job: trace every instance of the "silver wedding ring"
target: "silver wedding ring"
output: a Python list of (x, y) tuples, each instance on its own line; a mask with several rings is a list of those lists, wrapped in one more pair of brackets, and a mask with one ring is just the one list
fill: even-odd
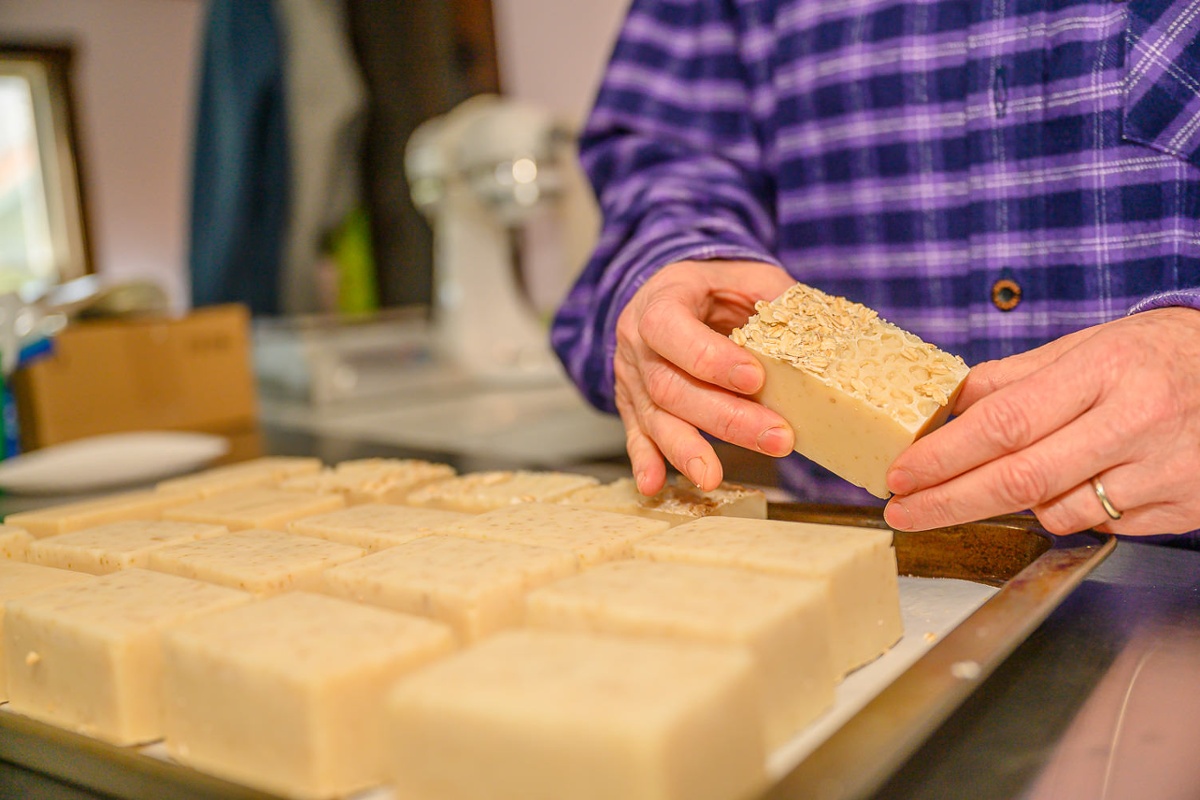
[(1100, 480), (1099, 475), (1091, 479), (1090, 483), (1096, 495), (1104, 510), (1111, 520), (1115, 521), (1121, 519), (1122, 513), (1111, 502)]

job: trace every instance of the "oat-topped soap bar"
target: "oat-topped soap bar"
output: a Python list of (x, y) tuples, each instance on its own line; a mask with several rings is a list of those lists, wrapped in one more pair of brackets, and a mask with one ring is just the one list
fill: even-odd
[(795, 431), (796, 451), (881, 498), (889, 495), (884, 478), (888, 466), (908, 445), (945, 421), (969, 369), (962, 360), (881, 319), (873, 309), (798, 283), (775, 300), (756, 304), (757, 313), (731, 335), (731, 339), (751, 352), (765, 366), (766, 380), (756, 399), (785, 418)]

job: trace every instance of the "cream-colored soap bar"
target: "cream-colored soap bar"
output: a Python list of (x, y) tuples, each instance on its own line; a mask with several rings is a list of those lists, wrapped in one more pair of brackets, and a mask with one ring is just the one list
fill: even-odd
[(665, 638), (746, 648), (753, 655), (765, 689), (760, 706), (767, 746), (775, 749), (833, 704), (836, 679), (832, 666), (829, 633), (830, 595), (828, 582), (777, 577), (740, 569), (641, 561), (620, 561), (602, 565), (536, 590), (527, 596), (526, 621), (529, 626), (563, 630)]
[(407, 504), (477, 514), (520, 503), (554, 501), (578, 489), (597, 484), (597, 480), (589, 476), (564, 472), (504, 471), (470, 473), (433, 483), (412, 492), (407, 499)]
[(294, 799), (339, 797), (384, 781), (386, 748), (384, 699), (389, 688), (401, 674), (452, 651), (451, 631), (430, 621), (317, 595), (293, 592), (197, 620), (172, 630), (164, 639), (166, 748), (175, 759), (205, 772)]
[(503, 628), (519, 625), (522, 621), (524, 596), (530, 589), (578, 572), (577, 557), (566, 551), (498, 541), (483, 541), (433, 534), (329, 570), (324, 573), (325, 591), (345, 598), (429, 617), (452, 626), (461, 641), (470, 643)]
[(11, 710), (91, 736), (124, 745), (150, 741), (162, 737), (162, 683), (161, 634), (170, 625), (250, 601), (250, 595), (227, 588), (135, 568), (49, 589), (7, 602), (4, 645)]
[(392, 718), (391, 779), (398, 797), (446, 800), (524, 800), (534, 798), (673, 800), (726, 800), (749, 797), (764, 786), (765, 749), (757, 712), (761, 691), (750, 654), (738, 649), (543, 631), (507, 631), (401, 680), (389, 699)]
[(419, 487), (456, 476), (454, 468), (446, 464), (413, 459), (387, 459), (378, 458), (345, 461), (321, 472), (290, 479), (281, 483), (280, 488), (291, 491), (342, 494), (348, 504), (377, 503), (404, 504), (410, 493)]
[(900, 611), (896, 561), (891, 531), (791, 522), (708, 517), (679, 526), (634, 545), (636, 558), (654, 561), (671, 561), (747, 568), (773, 574), (829, 581), (831, 602), (831, 648), (835, 672), (842, 675), (880, 656), (903, 635)]
[(225, 534), (227, 530), (224, 526), (163, 520), (133, 520), (113, 523), (37, 540), (30, 545), (28, 559), (31, 563), (62, 569), (101, 575), (132, 567), (147, 567), (152, 550), (172, 544)]
[(528, 503), (499, 509), (463, 520), (442, 529), (441, 533), (483, 540), (504, 541), (562, 550), (573, 553), (583, 567), (612, 560), (631, 557), (634, 543), (668, 528), (670, 523), (660, 520), (644, 519), (574, 506), (540, 503)]
[(321, 584), (320, 576), (326, 569), (359, 558), (366, 553), (362, 549), (321, 539), (264, 529), (253, 529), (194, 541), (179, 543), (151, 551), (148, 566), (155, 570), (244, 590), (257, 595), (271, 595), (295, 589), (318, 589)]
[(730, 336), (764, 364), (766, 380), (756, 399), (779, 414), (794, 428), (796, 451), (879, 497), (889, 497), (885, 479), (886, 470), (904, 448), (945, 421), (969, 370), (964, 361), (879, 318), (875, 311), (840, 297), (832, 296), (798, 283), (774, 301), (756, 303), (756, 314)]
[(92, 580), (91, 576), (75, 572), (11, 561), (0, 560), (0, 701), (7, 700), (7, 675), (6, 664), (3, 653), (4, 605), (6, 601), (58, 586)]
[(106, 496), (96, 499), (68, 503), (35, 510), (10, 514), (5, 519), (6, 524), (23, 528), (36, 538), (41, 538), (124, 520), (151, 520), (162, 519), (164, 510), (194, 501), (195, 496), (184, 493), (172, 494), (161, 494), (151, 491), (141, 491)]
[(12, 525), (0, 524), (0, 559), (16, 561), (26, 561), (28, 546), (35, 538), (25, 529)]
[(235, 530), (262, 528), (282, 530), (293, 520), (328, 512), (344, 507), (346, 501), (339, 495), (312, 495), (273, 489), (242, 489), (223, 492), (167, 510), (164, 514), (166, 519), (221, 524)]
[(647, 497), (639, 493), (633, 478), (623, 478), (608, 484), (584, 488), (571, 493), (558, 502), (565, 504), (665, 520), (674, 525), (705, 516), (717, 515), (763, 519), (767, 518), (767, 503), (764, 491), (723, 482), (715, 491), (703, 492), (684, 479), (678, 476), (654, 496)]
[(376, 552), (424, 536), (447, 525), (466, 519), (468, 515), (443, 510), (373, 503), (355, 506), (324, 514), (300, 519), (289, 523), (288, 530), (294, 533), (322, 538), (362, 548), (370, 552)]
[(184, 493), (204, 497), (231, 490), (267, 487), (273, 487), (287, 479), (307, 474), (317, 473), (322, 467), (321, 459), (309, 457), (271, 456), (209, 469), (189, 475), (162, 481), (156, 485), (157, 491), (169, 493)]

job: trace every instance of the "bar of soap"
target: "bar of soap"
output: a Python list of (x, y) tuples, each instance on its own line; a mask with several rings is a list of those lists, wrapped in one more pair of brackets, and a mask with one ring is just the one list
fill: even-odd
[(12, 525), (0, 524), (0, 559), (16, 561), (26, 561), (28, 546), (35, 538), (25, 529)]
[(333, 493), (343, 495), (348, 504), (379, 503), (404, 504), (410, 493), (419, 487), (455, 476), (456, 470), (449, 465), (414, 459), (391, 459), (375, 458), (344, 461), (331, 468), (317, 473), (289, 479), (280, 484), (280, 488), (290, 491), (301, 491), (313, 493)]
[(11, 561), (0, 561), (0, 701), (7, 700), (7, 677), (6, 662), (3, 656), (4, 605), (7, 600), (32, 594), (52, 587), (91, 580), (91, 576), (75, 572)]
[(765, 368), (765, 382), (754, 398), (783, 417), (795, 431), (796, 451), (882, 499), (889, 496), (884, 474), (894, 459), (916, 439), (941, 425), (947, 418), (969, 369), (960, 359), (879, 318), (875, 311), (840, 297), (832, 296), (798, 283), (773, 301), (756, 303), (756, 313), (730, 337), (756, 357)]
[(270, 456), (213, 468), (189, 475), (162, 481), (155, 485), (158, 491), (166, 493), (182, 493), (205, 497), (236, 489), (272, 487), (287, 479), (307, 474), (317, 473), (323, 465), (320, 459), (311, 457), (279, 456)]
[(222, 524), (234, 530), (261, 528), (283, 530), (289, 522), (300, 518), (328, 512), (344, 507), (346, 502), (339, 494), (313, 495), (273, 489), (242, 489), (223, 492), (166, 510), (163, 517), (173, 520)]
[(316, 538), (263, 529), (253, 529), (194, 541), (178, 543), (151, 551), (148, 566), (154, 570), (244, 590), (257, 595), (271, 595), (295, 589), (318, 589), (321, 584), (320, 575), (327, 569), (361, 557), (366, 553), (360, 548)]
[(269, 792), (293, 798), (333, 798), (383, 782), (386, 773), (385, 698), (388, 689), (401, 675), (452, 650), (450, 630), (430, 621), (318, 595), (293, 592), (213, 615), (173, 629), (164, 638), (165, 733), (167, 750), (175, 759), (194, 768)]
[(834, 673), (842, 675), (880, 656), (902, 636), (896, 561), (891, 531), (794, 522), (708, 517), (678, 526), (634, 545), (635, 557), (647, 561), (670, 561), (746, 568), (772, 574), (829, 581), (831, 602), (830, 629)]
[(74, 502), (28, 511), (9, 514), (5, 519), (6, 524), (23, 528), (37, 539), (118, 521), (143, 519), (154, 520), (163, 518), (164, 510), (191, 502), (197, 496), (185, 493), (161, 494), (151, 491), (139, 491), (106, 496), (95, 499)]
[(176, 543), (186, 542), (227, 533), (225, 526), (164, 520), (133, 520), (107, 524), (33, 541), (29, 548), (28, 561), (34, 564), (101, 575), (132, 567), (147, 567), (152, 550)]
[(470, 643), (501, 629), (522, 623), (524, 596), (530, 589), (578, 572), (577, 559), (571, 552), (500, 541), (481, 541), (451, 536), (424, 537), (324, 572), (325, 591), (349, 599), (435, 619), (452, 626), (461, 642)]
[(444, 526), (466, 519), (469, 515), (436, 509), (373, 503), (354, 506), (325, 514), (299, 519), (288, 524), (288, 530), (294, 533), (322, 538), (362, 548), (369, 552), (376, 552), (424, 536)]
[(829, 635), (830, 595), (828, 582), (770, 576), (742, 569), (641, 561), (618, 561), (600, 566), (533, 591), (526, 597), (526, 625), (560, 630), (667, 638), (746, 648), (753, 655), (765, 689), (760, 704), (767, 747), (776, 748), (833, 704), (836, 679), (832, 666)]
[(765, 750), (758, 713), (760, 688), (750, 655), (737, 649), (543, 631), (507, 631), (400, 680), (389, 699), (391, 718), (391, 780), (398, 797), (446, 800), (525, 800), (533, 798), (672, 800), (725, 800), (748, 797), (765, 786)]
[(643, 519), (580, 507), (542, 503), (528, 503), (499, 509), (472, 517), (445, 527), (439, 532), (451, 535), (490, 541), (503, 541), (562, 550), (573, 553), (583, 567), (632, 556), (634, 543), (669, 528), (669, 523), (661, 520)]
[(135, 568), (64, 585), (8, 601), (6, 608), (5, 645), (10, 710), (122, 746), (161, 739), (163, 709), (161, 635), (170, 625), (250, 601), (250, 595), (223, 587)]
[(407, 504), (477, 514), (516, 504), (532, 502), (551, 502), (584, 487), (598, 484), (598, 480), (589, 476), (571, 473), (546, 471), (492, 471), (471, 473), (436, 482), (416, 490), (407, 497)]
[(675, 525), (701, 517), (715, 515), (765, 519), (767, 515), (767, 501), (764, 491), (724, 482), (714, 490), (707, 492), (702, 491), (681, 477), (678, 476), (655, 495), (648, 497), (639, 492), (633, 479), (625, 477), (608, 484), (580, 489), (563, 498), (560, 503), (663, 520)]

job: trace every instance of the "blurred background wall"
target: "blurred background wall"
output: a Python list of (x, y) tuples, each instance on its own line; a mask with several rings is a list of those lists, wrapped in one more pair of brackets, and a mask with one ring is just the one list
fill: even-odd
[(597, 84), (628, 2), (624, 0), (493, 0), (499, 66), (504, 90), (507, 94), (539, 104), (563, 114), (573, 121), (581, 123), (592, 101)]
[(185, 301), (185, 270), (194, 72), (204, 0), (4, 0), (0, 5), (0, 40), (69, 43), (75, 44), (74, 88), (81, 179), (84, 183), (93, 252), (98, 271), (114, 278), (150, 277), (163, 283), (178, 306)]
[[(205, 15), (205, 0), (5, 0), (0, 3), (0, 41), (71, 42), (75, 47), (74, 88), (81, 168), (97, 272), (113, 278), (151, 277), (164, 285), (178, 308), (188, 304), (186, 268), (194, 98), (200, 41)], [(373, 62), (380, 92), (396, 82), (391, 125), (368, 135), (365, 159), (379, 184), (367, 190), (378, 210), (375, 228), (383, 300), (390, 305), (428, 300), (428, 230), (410, 209), (397, 210), (408, 200), (396, 159), (404, 144), (395, 135), (474, 92), (498, 85), (502, 93), (541, 104), (577, 122), (585, 116), (627, 0), (588, 0), (582, 3), (555, 0), (409, 0), (350, 0), (348, 11), (361, 60)], [(389, 76), (389, 70), (403, 72), (411, 83)]]

